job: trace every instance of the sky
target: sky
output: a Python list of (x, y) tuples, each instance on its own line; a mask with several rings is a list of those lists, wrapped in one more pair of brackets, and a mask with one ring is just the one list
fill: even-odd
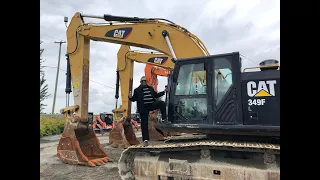
[[(242, 68), (256, 66), (262, 61), (268, 59), (276, 59), (280, 61), (280, 0), (174, 0), (119, 0), (115, 1), (107, 0), (70, 0), (66, 1), (54, 0), (40, 0), (40, 41), (44, 41), (39, 47), (44, 49), (42, 56), (45, 61), (43, 65), (48, 86), (48, 92), (50, 95), (43, 103), (47, 105), (44, 110), (45, 113), (51, 113), (52, 109), (58, 62), (59, 46), (58, 41), (66, 41), (66, 25), (64, 22), (64, 17), (68, 17), (69, 21), (76, 12), (80, 12), (86, 14), (102, 16), (106, 14), (125, 16), (151, 18), (164, 18), (172, 21), (184, 27), (201, 39), (211, 54), (216, 54), (233, 52), (238, 51), (243, 55)], [(91, 41), (90, 56), (89, 112), (111, 112), (115, 107), (115, 92), (117, 57), (117, 53), (121, 45), (109, 43)], [(59, 110), (66, 106), (66, 96), (65, 92), (66, 80), (66, 61), (65, 57), (66, 51), (66, 42), (61, 47), (61, 55), (56, 100), (54, 112), (59, 114)], [(133, 89), (139, 85), (139, 79), (143, 75), (145, 64), (135, 63), (134, 70)], [(167, 80), (165, 77), (158, 77), (159, 80), (158, 89), (163, 90)], [(73, 95), (71, 92), (69, 105), (73, 105)], [(85, 22), (102, 22), (89, 19), (85, 19)], [(136, 103), (133, 103), (132, 112), (135, 112)], [(121, 103), (121, 96), (117, 102)], [(134, 50), (140, 48), (130, 47)]]

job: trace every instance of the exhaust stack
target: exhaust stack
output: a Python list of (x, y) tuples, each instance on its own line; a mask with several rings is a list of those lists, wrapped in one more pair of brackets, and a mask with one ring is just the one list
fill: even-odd
[(279, 67), (279, 61), (274, 59), (270, 59), (262, 61), (259, 65), (260, 65), (260, 69), (261, 71), (272, 70), (277, 70)]

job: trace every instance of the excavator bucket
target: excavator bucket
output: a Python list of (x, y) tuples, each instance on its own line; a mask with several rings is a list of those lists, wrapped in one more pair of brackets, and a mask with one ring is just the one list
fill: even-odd
[(153, 110), (155, 111), (150, 111), (148, 124), (149, 138), (150, 140), (157, 141), (162, 141), (168, 139), (168, 137), (172, 135), (172, 134), (165, 131), (159, 130), (161, 129), (157, 129), (153, 126), (158, 122), (158, 116), (157, 116), (159, 112), (157, 111), (159, 110)]
[(103, 149), (93, 130), (92, 126), (90, 125), (88, 121), (81, 121), (80, 117), (76, 116), (77, 117), (66, 117), (67, 119), (64, 129), (57, 148), (57, 155), (64, 163), (73, 164), (86, 165), (92, 167), (98, 165), (102, 165), (109, 161), (112, 161), (112, 159), (108, 157), (107, 153)]
[(160, 134), (161, 130), (158, 131), (154, 126), (157, 122), (157, 119), (153, 117), (149, 117), (148, 126), (149, 135), (149, 139), (155, 141), (162, 141), (167, 139), (166, 136), (167, 138), (167, 133), (165, 132), (164, 131), (162, 136), (161, 132)]
[(109, 144), (113, 147), (125, 148), (125, 149), (132, 145), (137, 145), (141, 143), (137, 140), (137, 139), (132, 126), (131, 119), (130, 117), (122, 117), (115, 125), (115, 127), (110, 131), (109, 136)]

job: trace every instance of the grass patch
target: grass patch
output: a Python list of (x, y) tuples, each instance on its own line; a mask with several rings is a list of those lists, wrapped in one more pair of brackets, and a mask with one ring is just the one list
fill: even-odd
[(62, 133), (64, 128), (65, 122), (63, 116), (59, 115), (40, 115), (40, 137), (52, 135), (58, 134)]

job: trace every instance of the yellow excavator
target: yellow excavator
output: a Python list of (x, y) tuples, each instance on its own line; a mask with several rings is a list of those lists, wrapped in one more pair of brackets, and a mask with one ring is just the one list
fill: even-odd
[[(131, 116), (127, 113), (131, 111), (131, 103), (128, 98), (129, 89), (131, 88), (130, 85), (132, 86), (133, 76), (134, 62), (142, 63), (146, 64), (145, 71), (145, 75), (147, 80), (147, 84), (157, 89), (157, 75), (168, 76), (168, 72), (173, 68), (173, 63), (166, 63), (167, 60), (172, 58), (171, 56), (167, 56), (161, 53), (150, 52), (132, 51), (128, 45), (122, 45), (119, 50), (117, 54), (118, 61), (117, 66), (117, 77), (116, 93), (115, 97), (117, 101), (116, 102), (116, 107), (113, 111), (117, 120), (121, 119), (124, 116), (128, 117)], [(127, 142), (125, 137), (120, 137), (119, 135), (123, 130), (123, 126), (115, 126), (114, 130), (110, 132), (109, 144), (114, 147), (118, 147), (120, 146), (126, 148), (130, 146)], [(149, 130), (150, 140), (164, 140), (168, 133), (164, 132), (164, 134), (161, 133), (154, 128), (155, 120), (151, 119), (149, 122)], [(119, 82), (120, 82), (122, 102), (121, 108), (117, 107), (119, 95)], [(152, 112), (151, 111), (151, 115), (155, 116), (157, 114)]]
[[(108, 15), (99, 16), (76, 13), (73, 17), (67, 30), (67, 57), (69, 58), (70, 70), (68, 74), (73, 84), (74, 100), (75, 105), (67, 107), (61, 110), (67, 119), (65, 127), (57, 148), (57, 155), (65, 163), (94, 166), (103, 164), (111, 159), (103, 149), (88, 122), (88, 101), (90, 40), (122, 44), (155, 50), (172, 57), (169, 62), (174, 64), (174, 68), (170, 75), (168, 84), (169, 92), (167, 100), (168, 122), (155, 125), (156, 127), (169, 132), (200, 133), (204, 135), (193, 135), (170, 139), (161, 144), (142, 146), (136, 138), (132, 128), (125, 117), (116, 124), (124, 127), (124, 133), (131, 146), (123, 151), (118, 163), (119, 173), (122, 179), (227, 179), (280, 179), (280, 68), (277, 60), (267, 60), (260, 63), (260, 71), (252, 72), (241, 72), (241, 60), (239, 52), (211, 55), (200, 40), (186, 29), (166, 19), (154, 18), (125, 17)], [(85, 23), (83, 18), (94, 18), (103, 19), (108, 23), (102, 24)], [(201, 76), (201, 81), (196, 80), (195, 75)]]
[[(74, 100), (75, 105), (64, 108), (60, 111), (66, 117), (67, 122), (57, 148), (57, 156), (64, 162), (74, 164), (83, 164), (91, 166), (99, 165), (111, 160), (101, 146), (94, 133), (91, 132), (88, 121), (88, 101), (89, 79), (90, 40), (99, 41), (139, 47), (154, 50), (174, 58), (166, 62), (172, 63), (174, 67), (174, 62), (177, 57), (182, 58), (198, 57), (200, 56), (209, 55), (209, 53), (201, 41), (196, 36), (189, 32), (184, 28), (165, 19), (146, 19), (105, 15), (101, 16), (89, 15), (85, 15), (77, 12), (72, 18), (67, 29), (67, 62), (71, 71), (67, 73), (70, 80), (67, 79), (67, 89), (71, 92), (71, 82), (72, 80)], [(131, 145), (140, 144), (135, 135), (128, 119), (118, 122), (116, 126), (124, 126), (126, 139), (120, 140), (117, 144), (126, 143), (122, 141), (126, 141)], [(83, 18), (96, 18), (105, 20), (106, 24), (96, 23), (85, 23)], [(128, 91), (132, 90), (132, 82), (130, 82)], [(126, 111), (129, 116), (131, 111), (129, 106)], [(128, 68), (129, 72), (126, 73), (132, 74), (132, 68)]]
[[(132, 91), (133, 78), (134, 62), (146, 64), (145, 73), (145, 77), (150, 77), (155, 67), (159, 67), (164, 68), (169, 70), (174, 68), (174, 64), (169, 60), (173, 57), (160, 53), (153, 53), (137, 51), (132, 51), (128, 45), (122, 45), (119, 50), (117, 54), (118, 63), (117, 64), (117, 69), (116, 96), (115, 94), (116, 102), (116, 107), (114, 110), (116, 119), (120, 119), (123, 116), (129, 116), (129, 114), (123, 114), (131, 111), (131, 103), (128, 98), (129, 91)], [(119, 95), (119, 84), (121, 88), (122, 106), (121, 108), (117, 108), (118, 101)], [(147, 83), (152, 86), (154, 79), (147, 78)], [(151, 66), (146, 65), (152, 65)]]

